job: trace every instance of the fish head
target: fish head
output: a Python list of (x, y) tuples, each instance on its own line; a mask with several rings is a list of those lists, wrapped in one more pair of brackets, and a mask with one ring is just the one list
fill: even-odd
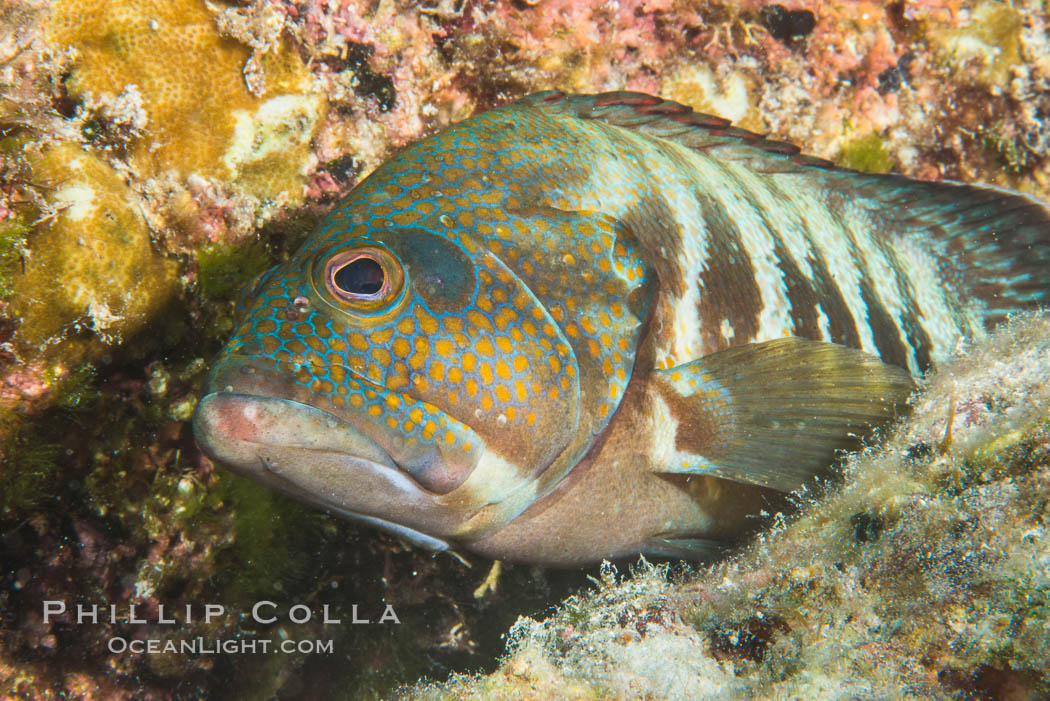
[(257, 281), (245, 295), (237, 329), (207, 378), (194, 418), (195, 437), (207, 455), (239, 473), (333, 511), (379, 525), (424, 545), (490, 532), (518, 514), (533, 499), (538, 476), (575, 440), (580, 430), (580, 370), (571, 344), (531, 289), (488, 248), (468, 236), (453, 236), (425, 227), (393, 227), (340, 236), (307, 248)]

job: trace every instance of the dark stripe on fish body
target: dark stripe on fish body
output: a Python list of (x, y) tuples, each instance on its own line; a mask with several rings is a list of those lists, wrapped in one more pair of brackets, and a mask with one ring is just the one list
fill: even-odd
[[(855, 348), (861, 348), (861, 340), (853, 314), (828, 266), (823, 253), (809, 234), (812, 226), (804, 218), (799, 224), (808, 248), (807, 261), (813, 273), (813, 279), (806, 282), (816, 303), (820, 306), (828, 320), (828, 331), (831, 341)], [(771, 179), (762, 182), (770, 195), (781, 204), (785, 212), (791, 211), (793, 203), (790, 196), (775, 186)], [(778, 228), (772, 226), (760, 207), (754, 207), (755, 211), (761, 218), (775, 243), (774, 250), (779, 262), (783, 260), (777, 249), (784, 246)], [(787, 296), (794, 306), (791, 293), (792, 283), (788, 281), (789, 271), (781, 262), (780, 268), (785, 286), (789, 291)], [(727, 169), (722, 170), (737, 188), (745, 189), (744, 185)], [(819, 317), (816, 318), (817, 330), (812, 339), (823, 340), (823, 336), (819, 329)], [(801, 280), (805, 277), (796, 264), (794, 268)], [(788, 251), (784, 251), (789, 259), (794, 260)], [(792, 322), (796, 322), (792, 308)], [(754, 197), (748, 197), (749, 201), (754, 201)], [(818, 310), (814, 307), (814, 316)], [(802, 297), (801, 289), (798, 294)]]
[(888, 244), (885, 236), (876, 236), (875, 241), (889, 262), (894, 274), (894, 279), (898, 295), (902, 301), (903, 311), (901, 323), (907, 345), (913, 351), (918, 372), (924, 374), (932, 364), (932, 346), (931, 339), (919, 320), (922, 312), (912, 285), (903, 271), (903, 264), (893, 247)]
[(828, 333), (832, 342), (855, 348), (861, 348), (860, 337), (851, 311), (832, 275), (822, 252), (811, 242), (807, 261), (813, 272), (813, 282), (821, 308), (828, 320)]
[[(789, 307), (789, 313), (793, 328), (793, 335), (812, 340), (824, 340), (819, 325), (818, 297), (812, 281), (803, 273), (798, 263), (785, 244), (779, 228), (771, 222), (764, 208), (756, 205), (753, 209), (760, 218), (774, 243), (774, 254), (777, 260), (777, 267), (781, 272)], [(790, 199), (770, 178), (762, 180), (765, 190), (782, 210), (776, 214), (782, 216), (791, 216), (792, 206)], [(803, 223), (796, 220), (801, 238), (806, 242), (808, 248), (813, 249), (813, 243)], [(736, 186), (747, 191), (749, 201), (754, 202), (758, 201), (744, 182), (734, 179)]]
[(854, 266), (858, 273), (859, 292), (866, 311), (865, 323), (869, 325), (876, 350), (883, 361), (904, 368), (908, 367), (908, 352), (901, 339), (900, 330), (884, 305), (880, 296), (875, 289), (867, 258), (847, 221), (850, 214), (851, 203), (841, 193), (834, 193), (828, 200), (828, 208), (834, 221), (838, 226)]
[(867, 322), (872, 331), (874, 343), (879, 355), (885, 362), (904, 368), (908, 368), (908, 351), (901, 339), (900, 332), (896, 323), (882, 302), (880, 297), (872, 285), (870, 276), (865, 266), (861, 266), (860, 289), (861, 297), (867, 309)]
[(819, 326), (816, 294), (811, 283), (805, 276), (779, 236), (774, 233), (774, 253), (777, 259), (777, 263), (783, 275), (793, 328), (793, 335), (813, 340), (823, 340)]
[(905, 319), (905, 331), (909, 345), (914, 349), (917, 370), (923, 375), (932, 367), (932, 345), (930, 337), (916, 316), (917, 308), (911, 306)]
[[(806, 236), (809, 246), (807, 260), (813, 275), (813, 283), (822, 310), (828, 321), (828, 334), (832, 342), (854, 348), (860, 349), (862, 346), (856, 320), (842, 292), (832, 274), (823, 252), (811, 236)], [(802, 211), (803, 227), (807, 232), (815, 228)], [(826, 212), (833, 221), (838, 218), (831, 212)]]
[[(706, 265), (699, 278), (700, 293), (697, 309), (706, 348), (724, 349), (730, 345), (749, 342), (758, 336), (763, 300), (750, 256), (743, 243), (742, 236), (720, 201), (694, 189), (706, 228)], [(723, 318), (733, 327), (733, 339), (723, 339), (721, 328)]]

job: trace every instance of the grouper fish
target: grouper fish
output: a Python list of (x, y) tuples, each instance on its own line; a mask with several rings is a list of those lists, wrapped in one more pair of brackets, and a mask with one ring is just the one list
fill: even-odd
[(1001, 189), (852, 172), (657, 96), (623, 92), (574, 96), (545, 91), (475, 116), (406, 148), (361, 182), (290, 259), (261, 276), (244, 294), (235, 333), (211, 369), (193, 419), (196, 438), (206, 455), (242, 475), (339, 514), (377, 526), (433, 551), (450, 548), (508, 560), (568, 566), (641, 553), (704, 558), (754, 527), (758, 515), (827, 470), (862, 438), (905, 412), (915, 378), (946, 357), (962, 338), (978, 336), (1013, 311), (1050, 304), (1050, 212), (1041, 202)]

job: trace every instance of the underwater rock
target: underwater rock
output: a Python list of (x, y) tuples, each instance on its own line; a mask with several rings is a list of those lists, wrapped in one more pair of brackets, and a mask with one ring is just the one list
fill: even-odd
[(943, 60), (957, 66), (957, 70), (965, 70), (972, 79), (997, 91), (1006, 89), (1015, 72), (1022, 70), (1021, 46), (1024, 17), (1014, 7), (986, 0), (974, 5), (970, 11), (971, 15), (970, 21), (958, 28), (933, 30), (930, 34), (934, 51)]

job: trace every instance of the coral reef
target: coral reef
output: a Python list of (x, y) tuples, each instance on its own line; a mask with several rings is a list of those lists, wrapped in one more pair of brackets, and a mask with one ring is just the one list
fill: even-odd
[[(880, 454), (856, 463), (844, 488), (738, 558), (673, 584), (655, 569), (571, 598), (550, 619), (515, 626), (511, 658), (496, 671), (503, 635), (519, 615), (540, 617), (596, 575), (505, 566), (494, 594), (484, 564), (430, 556), (242, 482), (201, 457), (186, 426), (207, 364), (230, 329), (236, 294), (255, 274), (289, 255), (340, 196), (397, 149), (453, 121), (532, 91), (633, 89), (660, 93), (851, 167), (1004, 185), (1050, 200), (1050, 40), (1044, 4), (1035, 0), (923, 0), (919, 2), (500, 0), (242, 1), (13, 0), (0, 8), (0, 560), (0, 696), (114, 698), (379, 696), (398, 684), (478, 669), (495, 675), (414, 694), (637, 695), (840, 693), (895, 696), (906, 686), (928, 696), (1039, 696), (1048, 672), (1036, 653), (1045, 641), (1045, 427), (1033, 412), (1046, 402), (1038, 387), (1025, 396), (1023, 369), (1037, 372), (1045, 322), (1030, 321), (933, 379), (915, 419)], [(112, 637), (187, 639), (333, 641), (335, 654), (128, 655), (106, 648)], [(338, 627), (288, 622), (289, 607), (378, 607), (393, 605), (402, 624)], [(94, 627), (41, 616), (44, 600), (120, 606), (125, 615)], [(230, 613), (209, 623), (157, 624), (156, 613), (221, 602)], [(261, 598), (277, 603), (280, 621), (260, 625), (239, 614)], [(953, 442), (940, 454), (954, 381)], [(126, 621), (132, 603), (154, 622), (140, 625)]]
[(232, 9), (221, 14), (219, 23), (202, 1), (184, 0), (173, 2), (128, 2), (124, 0), (90, 0), (55, 3), (44, 26), (44, 39), (54, 50), (68, 53), (70, 60), (64, 84), (70, 98), (95, 120), (128, 140), (128, 161), (145, 177), (157, 176), (166, 171), (235, 183), (259, 198), (275, 198), (283, 194), (291, 202), (300, 201), (311, 154), (309, 142), (325, 108), (322, 94), (311, 90), (310, 74), (298, 55), (280, 36), (283, 18), (272, 9), (262, 21), (247, 23)]
[[(115, 170), (97, 155), (70, 143), (46, 147), (25, 143), (19, 154), (30, 164), (37, 186), (49, 193), (37, 216), (37, 228), (25, 250), (24, 272), (11, 278), (10, 313), (19, 320), (15, 350), (22, 357), (37, 357), (51, 345), (68, 339), (82, 328), (90, 331), (84, 343), (111, 347), (136, 334), (168, 304), (178, 292), (175, 262), (156, 255), (152, 248), (149, 231), (134, 196)], [(79, 364), (90, 351), (67, 342), (62, 355), (67, 364)]]
[(966, 350), (927, 379), (912, 416), (878, 448), (870, 448), (848, 463), (845, 484), (823, 499), (809, 501), (800, 517), (766, 534), (742, 554), (690, 576), (668, 577), (668, 568), (642, 562), (628, 578), (607, 563), (596, 589), (568, 600), (543, 622), (522, 617), (510, 631), (509, 655), (497, 673), (483, 677), (461, 677), (442, 685), (422, 685), (402, 695), (410, 699), (692, 698), (1045, 698), (1050, 692), (1050, 665), (1044, 652), (1050, 644), (1050, 540), (1046, 522), (1050, 492), (1050, 315), (1018, 318), (991, 339)]

